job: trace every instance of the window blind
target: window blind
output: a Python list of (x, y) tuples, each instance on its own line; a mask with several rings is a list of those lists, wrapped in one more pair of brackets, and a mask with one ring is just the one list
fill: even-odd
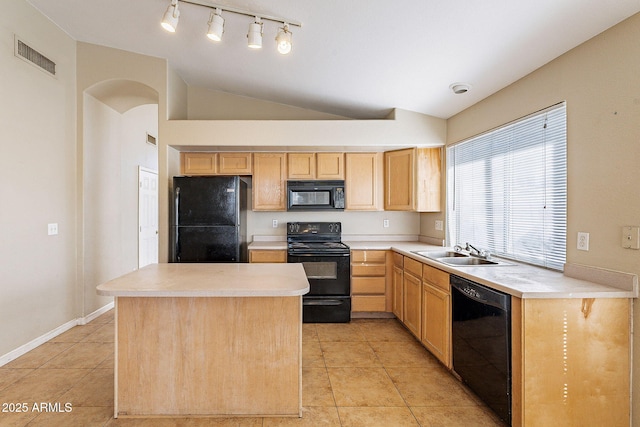
[(566, 139), (566, 104), (561, 103), (481, 135), (448, 147), (447, 152), (447, 195), (448, 241), (451, 245), (469, 242), (476, 247), (487, 249), (496, 255), (562, 271), (566, 257), (567, 154)]

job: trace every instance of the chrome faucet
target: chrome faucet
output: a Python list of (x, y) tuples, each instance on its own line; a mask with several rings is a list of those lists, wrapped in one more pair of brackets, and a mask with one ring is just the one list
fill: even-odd
[(474, 247), (474, 246), (467, 242), (466, 244), (466, 248), (465, 248), (469, 253), (471, 256), (475, 256), (480, 258), (489, 259), (491, 256), (490, 252), (486, 250), (482, 249), (478, 249)]

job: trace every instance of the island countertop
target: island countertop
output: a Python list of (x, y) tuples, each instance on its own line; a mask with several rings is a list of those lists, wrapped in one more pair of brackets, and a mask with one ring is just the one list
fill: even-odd
[(100, 285), (97, 288), (97, 294), (105, 296), (147, 297), (279, 297), (300, 296), (309, 292), (309, 284), (302, 264), (258, 264), (236, 263), (162, 263), (149, 265)]

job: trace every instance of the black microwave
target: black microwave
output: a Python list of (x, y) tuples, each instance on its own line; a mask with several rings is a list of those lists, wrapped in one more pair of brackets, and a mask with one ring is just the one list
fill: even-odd
[(336, 210), (344, 210), (345, 206), (345, 189), (343, 180), (326, 180), (322, 181), (287, 181), (287, 189), (288, 211), (313, 211)]

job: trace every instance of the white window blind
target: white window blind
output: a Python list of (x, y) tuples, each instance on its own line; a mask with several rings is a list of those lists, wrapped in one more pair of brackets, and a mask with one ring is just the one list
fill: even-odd
[(481, 135), (451, 146), (447, 150), (447, 176), (448, 242), (452, 245), (470, 243), (476, 247), (490, 250), (493, 254), (554, 269), (562, 270), (566, 259), (566, 201), (567, 185), (566, 106), (562, 103)]

